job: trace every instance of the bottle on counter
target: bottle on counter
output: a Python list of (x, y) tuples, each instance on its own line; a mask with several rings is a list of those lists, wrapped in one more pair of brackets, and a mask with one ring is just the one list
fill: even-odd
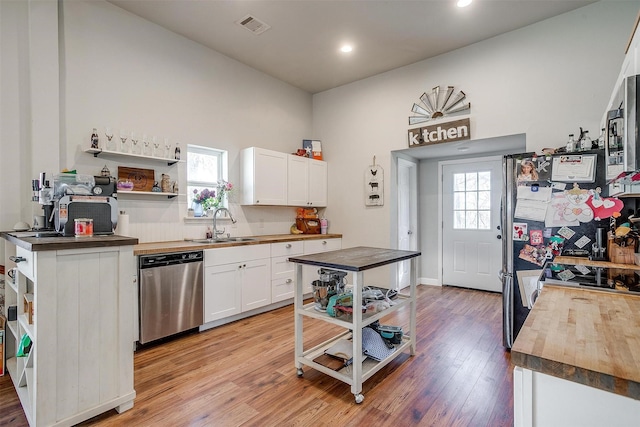
[(589, 130), (585, 131), (583, 137), (580, 142), (580, 150), (583, 151), (590, 150), (592, 147), (592, 141), (589, 135)]
[(97, 130), (96, 128), (93, 128), (91, 138), (91, 148), (94, 149), (98, 149), (99, 147), (99, 139), (98, 135)]
[(175, 150), (174, 152), (174, 156), (175, 160), (180, 160), (181, 154), (180, 143), (178, 142), (176, 142)]
[(601, 130), (601, 134), (599, 135), (598, 140), (597, 148), (600, 149), (604, 149), (605, 147), (605, 128), (602, 128)]
[(571, 152), (575, 151), (576, 147), (575, 145), (574, 134), (570, 134), (569, 137), (569, 139), (566, 145), (566, 152), (570, 153)]

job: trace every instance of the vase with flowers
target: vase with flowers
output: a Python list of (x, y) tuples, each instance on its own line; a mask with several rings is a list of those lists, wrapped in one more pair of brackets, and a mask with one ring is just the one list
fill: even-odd
[(224, 206), (224, 200), (227, 195), (233, 188), (233, 184), (223, 180), (217, 181), (216, 190), (211, 190), (206, 188), (201, 190), (199, 193), (197, 189), (193, 190), (194, 195), (192, 201), (192, 207), (194, 211), (194, 217), (202, 217), (207, 211), (216, 209), (216, 208)]

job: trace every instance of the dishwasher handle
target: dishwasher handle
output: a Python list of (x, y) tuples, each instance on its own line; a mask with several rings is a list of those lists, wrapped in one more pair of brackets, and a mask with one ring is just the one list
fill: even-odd
[(203, 251), (193, 251), (189, 252), (183, 252), (163, 254), (153, 255), (145, 255), (139, 257), (139, 265), (140, 269), (153, 268), (155, 267), (189, 263), (196, 262), (202, 262), (204, 257), (203, 255)]

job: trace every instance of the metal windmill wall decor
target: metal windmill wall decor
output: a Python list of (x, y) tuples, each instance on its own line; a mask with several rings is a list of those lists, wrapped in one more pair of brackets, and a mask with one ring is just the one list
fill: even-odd
[(436, 86), (429, 93), (425, 92), (420, 97), (420, 103), (413, 103), (412, 111), (415, 115), (409, 116), (409, 125), (413, 125), (427, 122), (430, 120), (439, 118), (470, 109), (470, 102), (464, 102), (466, 98), (466, 94), (461, 90), (454, 94), (454, 86), (448, 86), (446, 91), (441, 91), (440, 86)]

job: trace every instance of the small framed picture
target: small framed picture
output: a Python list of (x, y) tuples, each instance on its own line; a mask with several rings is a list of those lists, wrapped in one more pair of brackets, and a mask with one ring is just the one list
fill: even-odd
[(542, 245), (543, 243), (543, 231), (541, 230), (531, 230), (529, 234), (530, 242), (530, 244), (535, 245)]

